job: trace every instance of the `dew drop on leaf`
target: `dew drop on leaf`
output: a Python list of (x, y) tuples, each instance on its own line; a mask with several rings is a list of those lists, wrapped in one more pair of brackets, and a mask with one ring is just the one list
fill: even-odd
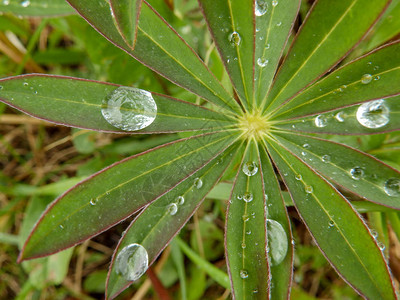
[(344, 122), (344, 113), (345, 112), (341, 111), (337, 113), (336, 113), (334, 117), (338, 122)]
[(363, 84), (367, 84), (371, 82), (373, 77), (372, 76), (371, 74), (364, 74), (361, 78), (361, 83)]
[(301, 179), (302, 181), (302, 175), (300, 174), (296, 174), (295, 177), (295, 179), (300, 181)]
[(385, 244), (382, 242), (378, 242), (378, 246), (381, 251), (384, 251), (385, 249)]
[(273, 0), (272, 3), (273, 8), (274, 7), (278, 5), (278, 0)]
[(364, 170), (362, 168), (358, 167), (355, 167), (351, 169), (350, 172), (351, 177), (356, 180), (360, 180), (364, 175)]
[(25, 0), (21, 1), (21, 6), (26, 8), (27, 7), (31, 4), (30, 1), (31, 0)]
[(241, 270), (240, 270), (239, 274), (242, 279), (244, 279), (248, 278), (248, 274), (247, 270), (243, 270), (245, 269)]
[(129, 281), (134, 281), (138, 279), (145, 273), (148, 268), (148, 254), (146, 250), (143, 246), (139, 244), (133, 243), (123, 248), (118, 254), (116, 260), (116, 272), (122, 276)]
[(194, 185), (193, 183), (194, 187), (196, 187), (198, 189), (199, 189), (203, 186), (203, 182), (200, 178), (196, 178), (194, 181)]
[(271, 260), (271, 264), (274, 266), (279, 265), (283, 261), (286, 256), (288, 248), (288, 240), (287, 235), (284, 229), (280, 223), (276, 221), (271, 219), (267, 219), (267, 233), (269, 249), (268, 255), (269, 254)]
[(179, 205), (183, 205), (185, 201), (185, 200), (183, 196), (178, 196), (176, 200), (177, 204)]
[(358, 109), (356, 115), (358, 121), (362, 126), (373, 129), (382, 127), (389, 123), (389, 110), (385, 103), (385, 100), (379, 99), (362, 104)]
[(255, 15), (258, 16), (262, 16), (267, 13), (268, 8), (268, 4), (266, 0), (256, 0), (255, 7)]
[(135, 88), (119, 87), (110, 93), (103, 101), (101, 112), (107, 122), (120, 129), (128, 131), (136, 131), (148, 127), (155, 120), (157, 112), (157, 106), (150, 92)]
[(241, 42), (241, 38), (238, 32), (235, 31), (233, 32), (229, 35), (229, 39), (230, 43), (234, 46), (236, 46), (240, 45)]
[(329, 227), (333, 227), (334, 225), (335, 224), (333, 220), (330, 220), (329, 223)]
[(387, 195), (394, 197), (399, 197), (400, 195), (400, 179), (398, 178), (391, 178), (387, 180), (384, 185), (384, 190)]
[(167, 206), (167, 210), (170, 215), (175, 215), (177, 213), (178, 209), (178, 207), (176, 203), (171, 203)]
[(309, 194), (313, 193), (313, 187), (308, 185), (306, 186), (305, 187), (305, 192)]
[(327, 125), (327, 120), (326, 116), (322, 115), (318, 115), (315, 119), (314, 121), (316, 126), (320, 128), (328, 126)]
[(326, 154), (327, 155), (323, 155), (321, 158), (321, 160), (325, 163), (329, 163), (331, 161), (331, 157), (330, 156)]
[(267, 66), (269, 62), (269, 60), (268, 59), (262, 58), (261, 57), (257, 59), (257, 63), (259, 67), (263, 68)]
[(243, 200), (248, 203), (249, 201), (250, 203), (253, 199), (253, 194), (249, 192), (246, 192), (243, 196)]
[(255, 175), (258, 171), (258, 167), (256, 163), (254, 162), (248, 162), (244, 164), (243, 165), (242, 170), (244, 174), (248, 175), (246, 176), (251, 176)]
[(93, 198), (90, 200), (90, 204), (93, 206), (95, 206), (97, 203), (99, 199), (97, 198)]

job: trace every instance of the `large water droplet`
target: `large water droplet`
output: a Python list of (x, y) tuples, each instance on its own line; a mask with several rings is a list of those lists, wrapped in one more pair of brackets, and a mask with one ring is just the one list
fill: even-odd
[(374, 129), (375, 128), (379, 128), (385, 126), (389, 121), (389, 110), (385, 103), (385, 100), (381, 99), (372, 101), (363, 104), (358, 108), (356, 116), (358, 121), (361, 125), (365, 127)]
[(363, 84), (367, 84), (371, 82), (373, 77), (372, 76), (371, 74), (364, 74), (361, 78), (361, 83)]
[(326, 116), (322, 115), (318, 115), (315, 119), (314, 121), (316, 126), (322, 128), (322, 127), (326, 127), (327, 125), (327, 120)]
[(364, 170), (362, 168), (358, 167), (355, 167), (351, 169), (350, 172), (351, 177), (356, 180), (360, 180), (364, 175)]
[(198, 189), (199, 189), (203, 186), (203, 182), (202, 179), (198, 178), (195, 178), (194, 183), (193, 185)]
[(170, 215), (175, 215), (177, 213), (178, 209), (178, 207), (176, 203), (171, 203), (167, 206), (167, 210)]
[(256, 0), (255, 7), (255, 15), (257, 16), (261, 16), (265, 14), (267, 12), (268, 8), (268, 2), (267, 4), (266, 0)]
[(235, 31), (233, 32), (229, 35), (229, 40), (233, 46), (238, 46), (241, 42), (241, 38), (238, 32)]
[(148, 268), (148, 254), (146, 250), (143, 246), (139, 244), (134, 243), (125, 247), (118, 253), (115, 264), (116, 264), (116, 272), (124, 277), (127, 281), (134, 281), (138, 279), (145, 273)]
[(110, 93), (103, 101), (102, 109), (101, 110), (102, 114), (108, 123), (120, 129), (128, 131), (136, 131), (147, 127), (155, 120), (157, 112), (157, 106), (150, 92), (135, 88), (119, 87)]
[(254, 162), (248, 162), (244, 164), (243, 165), (242, 170), (247, 176), (251, 176), (255, 175), (258, 171), (258, 167), (256, 163)]
[(248, 203), (249, 201), (250, 203), (253, 199), (253, 194), (249, 192), (246, 192), (243, 196), (243, 200)]
[(261, 57), (257, 59), (257, 63), (259, 67), (263, 68), (267, 66), (269, 62), (269, 60), (268, 59), (262, 58)]
[(280, 223), (276, 221), (271, 219), (267, 219), (267, 231), (269, 250), (269, 255), (271, 260), (271, 264), (276, 266), (282, 262), (286, 256), (288, 248), (288, 239), (286, 233), (284, 229)]
[(247, 270), (240, 270), (239, 274), (242, 279), (244, 279), (248, 278), (248, 274)]
[(384, 190), (387, 195), (391, 196), (396, 197), (400, 196), (400, 179), (398, 178), (391, 178), (387, 180), (384, 185)]

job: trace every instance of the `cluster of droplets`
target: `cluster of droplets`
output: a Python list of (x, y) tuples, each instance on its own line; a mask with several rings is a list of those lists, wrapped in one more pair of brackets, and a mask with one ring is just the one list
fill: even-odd
[(170, 203), (167, 207), (167, 212), (171, 215), (175, 215), (178, 211), (179, 206), (183, 205), (185, 203), (185, 199), (184, 196), (181, 195), (177, 197), (174, 202)]
[(141, 244), (133, 243), (123, 248), (118, 254), (115, 262), (116, 270), (117, 274), (121, 275), (124, 279), (130, 281), (134, 281), (138, 279), (147, 271), (148, 267), (148, 254), (146, 250)]
[[(20, 5), (25, 8), (29, 6), (31, 3), (31, 1), (29, 0), (22, 0), (21, 2), (20, 0)], [(4, 5), (9, 5), (11, 1), (9, 0), (3, 0), (2, 3)]]

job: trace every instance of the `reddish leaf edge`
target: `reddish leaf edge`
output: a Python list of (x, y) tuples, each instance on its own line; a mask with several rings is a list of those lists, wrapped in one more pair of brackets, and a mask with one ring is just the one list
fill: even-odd
[(152, 203), (167, 193), (171, 190), (176, 186), (201, 169), (218, 156), (233, 144), (237, 141), (240, 136), (229, 144), (215, 155), (209, 160), (193, 172), (189, 174), (180, 181), (159, 195), (154, 199), (132, 212), (130, 212), (124, 217), (93, 234), (79, 240), (67, 246), (61, 248), (56, 251), (51, 252), (47, 253), (28, 257), (24, 257), (24, 253), (25, 249), (31, 238), (35, 230), (36, 230), (40, 223), (46, 215), (58, 202), (60, 200), (71, 191), (82, 184), (85, 183), (100, 174), (110, 169), (115, 166), (148, 153), (177, 143), (196, 138), (203, 136), (210, 135), (218, 133), (217, 131), (212, 133), (206, 133), (170, 142), (153, 148), (126, 158), (111, 165), (95, 173), (88, 177), (69, 189), (47, 206), (45, 210), (34, 226), (28, 237), (25, 241), (23, 246), (17, 259), (17, 263), (20, 263), (24, 261), (47, 256), (54, 254), (79, 244), (106, 231), (116, 225), (128, 218), (138, 211), (140, 211), (144, 207)]

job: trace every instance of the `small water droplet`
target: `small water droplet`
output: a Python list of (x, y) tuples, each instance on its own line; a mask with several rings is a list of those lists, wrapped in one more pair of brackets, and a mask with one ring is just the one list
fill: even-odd
[(308, 185), (306, 185), (305, 188), (305, 192), (309, 194), (313, 193), (313, 187)]
[(304, 151), (302, 151), (301, 154), (302, 156), (306, 156), (308, 154)]
[(344, 122), (344, 112), (342, 111), (339, 112), (334, 115), (334, 118), (339, 122)]
[(178, 207), (176, 203), (171, 203), (167, 206), (167, 210), (170, 215), (175, 215), (177, 213), (178, 209)]
[(250, 230), (246, 232), (247, 235), (251, 235), (251, 230)]
[(394, 197), (399, 197), (400, 195), (400, 179), (398, 178), (391, 178), (387, 180), (384, 185), (384, 190), (387, 195)]
[(23, 85), (24, 86), (28, 86), (30, 84), (28, 82), (24, 82)]
[(330, 220), (329, 223), (329, 227), (333, 227), (334, 225), (335, 224), (333, 220)]
[(362, 168), (358, 167), (355, 167), (351, 169), (350, 172), (351, 177), (356, 180), (360, 180), (364, 175), (364, 170)]
[(266, 0), (256, 0), (255, 7), (255, 15), (258, 16), (262, 16), (267, 12), (268, 8), (268, 2), (267, 4)]
[(367, 84), (371, 82), (373, 77), (372, 76), (371, 74), (364, 74), (361, 78), (361, 83), (363, 84)]
[(251, 202), (253, 199), (253, 194), (249, 192), (246, 192), (243, 196), (243, 200), (247, 203)]
[(295, 179), (300, 181), (301, 179), (302, 181), (302, 175), (300, 174), (296, 174), (295, 177)]
[(256, 163), (254, 162), (248, 162), (244, 164), (243, 165), (242, 170), (247, 176), (251, 176), (255, 175), (258, 171), (258, 167)]
[(328, 163), (332, 160), (331, 159), (330, 155), (326, 155), (328, 154), (324, 155), (321, 157), (321, 159), (324, 163)]
[(268, 42), (265, 47), (266, 51), (267, 50), (270, 48), (270, 44)]
[(378, 232), (376, 230), (372, 229), (371, 228), (370, 232), (374, 239), (376, 239), (378, 236)]
[(237, 198), (238, 200), (242, 200), (243, 199), (243, 195), (239, 194), (238, 193)]
[(3, 86), (0, 86), (0, 90), (4, 89), (3, 88)]
[(64, 226), (60, 224), (59, 227), (62, 229), (64, 229)]
[(372, 101), (363, 104), (359, 107), (356, 114), (357, 120), (362, 126), (373, 129), (382, 127), (388, 124), (389, 120), (389, 110), (385, 103), (385, 99), (381, 99)]
[(241, 270), (240, 270), (239, 274), (242, 279), (244, 279), (248, 278), (248, 274), (247, 270), (243, 270), (245, 269)]
[(241, 38), (238, 32), (235, 31), (233, 32), (229, 35), (229, 39), (230, 43), (234, 46), (236, 46), (240, 45), (241, 42)]
[(278, 5), (278, 0), (273, 0), (272, 3), (273, 8), (274, 7)]
[(253, 294), (257, 294), (258, 293), (258, 289), (254, 289), (253, 292)]
[(270, 256), (271, 261), (271, 265), (274, 266), (279, 265), (283, 261), (286, 256), (288, 248), (288, 240), (287, 235), (284, 229), (280, 223), (276, 221), (271, 219), (267, 219), (267, 233), (269, 249), (268, 255)]
[(305, 143), (305, 145), (304, 143), (302, 147), (306, 149), (310, 149), (312, 147), (307, 143)]
[(21, 2), (21, 6), (26, 8), (27, 7), (30, 5), (30, 0), (24, 0)]
[(259, 67), (263, 68), (267, 66), (269, 62), (269, 60), (264, 58), (260, 58), (262, 57), (258, 58), (257, 63)]
[(265, 200), (268, 200), (268, 195), (266, 194), (264, 194)]
[(375, 80), (373, 81), (377, 81), (380, 80), (380, 76), (378, 75), (376, 77), (375, 75), (373, 79)]
[(120, 129), (128, 131), (133, 131), (145, 128), (151, 124), (155, 120), (157, 112), (157, 106), (150, 92), (135, 88), (119, 87), (110, 93), (103, 101), (101, 112), (107, 122)]
[(327, 125), (327, 120), (326, 116), (322, 115), (318, 115), (315, 119), (314, 121), (316, 126), (322, 128), (322, 127), (326, 127)]
[(193, 183), (194, 187), (197, 187), (195, 188), (199, 189), (203, 186), (203, 182), (202, 179), (198, 178), (197, 177), (194, 181), (194, 185)]
[(182, 196), (178, 196), (176, 200), (176, 203), (179, 205), (183, 205), (185, 201), (184, 197)]
[(280, 27), (282, 24), (282, 22), (279, 22), (275, 25), (278, 27)]
[(116, 268), (116, 272), (124, 277), (127, 281), (134, 281), (138, 279), (145, 273), (148, 268), (148, 254), (146, 250), (143, 246), (139, 244), (133, 243), (123, 248), (118, 254), (115, 262)]
[(246, 244), (244, 243), (241, 244), (242, 249), (245, 249), (246, 248)]
[(382, 242), (378, 242), (378, 246), (381, 251), (384, 251), (385, 249), (385, 244)]
[(90, 200), (90, 204), (93, 206), (96, 205), (99, 199), (97, 198), (93, 198)]
[(246, 222), (249, 220), (249, 216), (247, 214), (243, 214), (245, 215), (242, 215), (242, 219), (245, 223)]
[(9, 5), (10, 4), (10, 0), (3, 0), (2, 4), (3, 2), (3, 5)]

